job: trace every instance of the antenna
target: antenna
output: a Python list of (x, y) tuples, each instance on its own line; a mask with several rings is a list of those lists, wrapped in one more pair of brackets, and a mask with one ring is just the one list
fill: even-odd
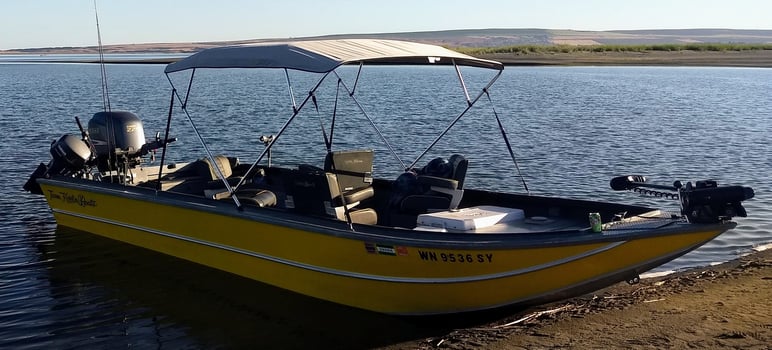
[(104, 58), (104, 52), (101, 37), (98, 15), (97, 4), (97, 0), (94, 0), (94, 6), (96, 23), (98, 38), (98, 45), (99, 59), (101, 70), (101, 83), (103, 102), (103, 107), (106, 112), (111, 111), (111, 108), (109, 99), (109, 95), (107, 77), (106, 68)]

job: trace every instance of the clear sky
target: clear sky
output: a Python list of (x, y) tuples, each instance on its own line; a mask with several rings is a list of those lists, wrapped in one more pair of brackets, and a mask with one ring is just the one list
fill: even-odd
[[(314, 36), (318, 35), (496, 28), (528, 28), (594, 30), (708, 28), (753, 29), (772, 29), (772, 1), (766, 0), (478, 0), (271, 0), (98, 0), (98, 8), (103, 44), (208, 41)], [(0, 49), (67, 46), (89, 46), (97, 43), (93, 0), (0, 0)]]

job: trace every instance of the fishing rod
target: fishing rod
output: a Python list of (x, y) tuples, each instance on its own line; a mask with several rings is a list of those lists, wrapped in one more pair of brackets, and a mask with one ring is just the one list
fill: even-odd
[(101, 73), (101, 83), (103, 102), (103, 107), (105, 112), (111, 111), (111, 105), (110, 107), (108, 84), (107, 78), (106, 67), (104, 57), (104, 51), (102, 42), (101, 37), (101, 32), (99, 22), (97, 4), (97, 0), (93, 0), (94, 7), (96, 24), (98, 39), (98, 48), (99, 58)]

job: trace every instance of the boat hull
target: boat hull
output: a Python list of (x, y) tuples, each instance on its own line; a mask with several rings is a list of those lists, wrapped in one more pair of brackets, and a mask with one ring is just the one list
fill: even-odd
[(565, 238), (553, 234), (544, 239), (531, 235), (483, 235), (423, 232), (355, 225), (353, 231), (345, 222), (305, 217), (275, 210), (251, 207), (239, 210), (233, 204), (137, 188), (70, 179), (39, 179), (41, 188), (59, 224), (170, 255), (310, 296), (362, 309), (391, 314), (418, 315), (452, 313), (480, 310), (514, 304), (540, 303), (590, 291), (627, 279), (691, 251), (732, 227), (733, 223), (710, 225), (676, 225), (653, 233), (615, 234), (577, 233)]

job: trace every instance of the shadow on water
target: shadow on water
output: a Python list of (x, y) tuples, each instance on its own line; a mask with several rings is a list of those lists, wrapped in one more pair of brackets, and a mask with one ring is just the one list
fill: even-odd
[[(452, 316), (412, 317), (397, 317), (350, 308), (308, 297), (193, 263), (84, 232), (59, 226), (53, 243), (39, 246), (50, 265), (49, 276), (54, 302), (59, 309), (71, 307), (73, 294), (89, 299), (86, 304), (98, 304), (81, 311), (101, 316), (102, 323), (89, 326), (92, 338), (110, 346), (144, 344), (159, 348), (177, 346), (240, 348), (248, 347), (277, 348), (371, 348), (440, 336), (458, 328), (470, 327), (503, 316), (502, 311)], [(119, 332), (104, 332), (100, 327), (126, 329)], [(95, 345), (79, 339), (77, 345)], [(105, 313), (124, 316), (104, 318)], [(95, 298), (93, 290), (98, 290), (102, 295)]]

